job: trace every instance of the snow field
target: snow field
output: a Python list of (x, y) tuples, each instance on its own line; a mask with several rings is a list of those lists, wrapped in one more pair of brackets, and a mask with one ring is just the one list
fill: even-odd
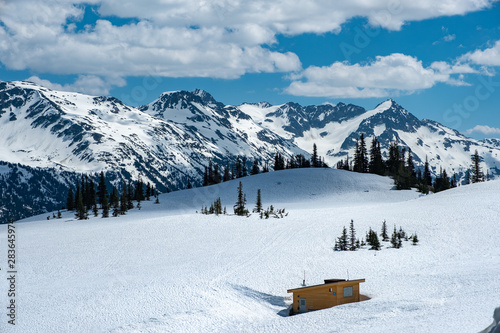
[[(0, 332), (357, 332), (361, 331), (380, 332), (394, 331), (417, 332), (476, 332), (490, 325), (492, 310), (498, 306), (500, 261), (499, 238), (499, 181), (471, 185), (423, 197), (413, 191), (393, 191), (392, 179), (329, 169), (299, 170), (273, 172), (241, 179), (250, 210), (254, 206), (257, 188), (262, 188), (263, 207), (285, 208), (289, 215), (283, 219), (260, 220), (254, 213), (250, 218), (231, 216), (208, 216), (194, 213), (204, 204), (209, 205), (219, 196), (231, 214), (236, 197), (237, 180), (213, 186), (160, 195), (160, 205), (143, 201), (141, 211), (135, 209), (118, 218), (94, 218), (84, 221), (74, 221), (72, 213), (64, 213), (63, 219), (46, 221), (46, 216), (33, 217), (16, 223), (18, 263), (18, 322), (15, 328), (0, 319)], [(322, 283), (324, 278), (347, 278), (365, 278), (360, 291), (372, 300), (289, 317), (283, 315), (292, 298), (285, 290), (299, 286), (305, 269), (307, 285)], [(420, 242), (417, 247), (405, 241), (402, 249), (392, 249), (387, 242), (381, 251), (334, 252), (332, 248), (344, 225), (348, 227), (352, 218), (359, 238), (371, 227), (379, 233), (384, 218), (391, 233), (394, 224), (409, 233), (417, 232)], [(0, 302), (6, 304), (6, 279), (2, 278), (0, 284)], [(5, 244), (7, 227), (0, 229), (0, 245)]]

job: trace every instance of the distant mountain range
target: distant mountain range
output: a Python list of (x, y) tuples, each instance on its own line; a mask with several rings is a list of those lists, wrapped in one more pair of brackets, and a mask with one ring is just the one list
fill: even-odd
[(293, 154), (302, 154), (308, 158), (314, 142), (318, 147), (318, 152), (331, 167), (348, 155), (353, 156), (356, 140), (363, 133), (369, 145), (372, 136), (377, 135), (385, 154), (392, 140), (398, 140), (399, 144), (411, 148), (416, 165), (421, 167), (427, 157), (434, 172), (439, 172), (440, 167), (445, 168), (449, 174), (457, 173), (461, 177), (470, 166), (470, 157), (476, 148), (483, 159), (483, 168), (493, 175), (500, 175), (500, 139), (474, 140), (431, 120), (420, 120), (392, 100), (385, 101), (372, 110), (349, 104), (306, 106), (290, 103), (274, 106), (265, 102), (235, 106), (223, 105), (203, 90), (167, 92), (151, 103), (137, 108), (125, 105), (116, 98), (90, 96), (79, 93), (56, 91), (28, 82), (0, 82), (0, 219), (17, 218), (59, 208), (66, 195), (65, 188), (74, 182), (80, 173), (106, 172), (109, 181), (115, 182), (121, 179), (139, 179), (153, 183), (160, 190), (185, 188), (188, 179), (198, 186), (201, 182), (204, 168), (210, 160), (222, 166), (234, 162), (236, 156), (245, 156), (249, 164), (256, 159), (261, 166), (272, 161), (277, 150), (287, 157)]

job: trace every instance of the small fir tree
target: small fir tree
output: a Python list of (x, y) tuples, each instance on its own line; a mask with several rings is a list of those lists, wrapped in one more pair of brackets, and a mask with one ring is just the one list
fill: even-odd
[(355, 251), (357, 247), (356, 244), (356, 239), (355, 230), (352, 218), (350, 224), (350, 233), (349, 246), (349, 250), (351, 251)]
[(254, 210), (254, 212), (260, 213), (262, 210), (261, 192), (261, 189), (258, 189), (257, 191), (257, 195), (256, 206)]
[(416, 233), (415, 233), (412, 238), (412, 245), (417, 245), (417, 244), (419, 241)]
[(386, 221), (384, 220), (382, 225), (382, 229), (381, 233), (382, 241), (389, 241), (389, 237), (387, 233), (387, 228)]
[(237, 201), (235, 205), (234, 206), (234, 214), (240, 216), (244, 216), (248, 214), (248, 210), (245, 208), (246, 200), (246, 196), (243, 192), (243, 188), (241, 180), (237, 189)]

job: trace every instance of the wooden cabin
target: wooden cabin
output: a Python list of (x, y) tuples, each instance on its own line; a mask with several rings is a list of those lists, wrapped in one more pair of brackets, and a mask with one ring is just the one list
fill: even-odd
[(292, 313), (302, 313), (314, 310), (324, 309), (343, 304), (361, 301), (360, 300), (360, 291), (359, 284), (366, 281), (363, 279), (351, 280), (335, 279), (326, 279), (324, 284), (308, 286), (287, 290), (288, 293), (293, 293)]

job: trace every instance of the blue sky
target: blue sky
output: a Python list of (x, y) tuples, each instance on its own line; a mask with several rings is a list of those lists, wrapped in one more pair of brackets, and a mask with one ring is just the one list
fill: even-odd
[(218, 100), (226, 104), (265, 101), (276, 104), (294, 101), (303, 105), (341, 102), (357, 104), (369, 109), (391, 97), (419, 118), (430, 118), (477, 138), (500, 137), (500, 6), (498, 1), (447, 0), (438, 3), (403, 0), (337, 1), (309, 0), (252, 1), (218, 0), (208, 2), (188, 0), (147, 0), (139, 2), (130, 0), (76, 1), (49, 0), (42, 2), (34, 0), (0, 1), (0, 80), (30, 80), (48, 87), (97, 95), (112, 95), (131, 105), (141, 105), (153, 101), (164, 91), (201, 88), (208, 91)]

